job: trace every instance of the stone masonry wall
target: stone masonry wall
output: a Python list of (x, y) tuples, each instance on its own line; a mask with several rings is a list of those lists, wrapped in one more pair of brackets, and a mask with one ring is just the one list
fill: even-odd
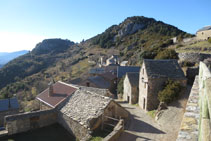
[(124, 121), (122, 120), (120, 120), (111, 133), (104, 138), (103, 141), (117, 141), (119, 138), (122, 132), (124, 132)]
[(179, 53), (178, 56), (181, 61), (195, 62), (198, 63), (201, 61), (203, 61), (203, 60), (211, 57), (211, 54), (196, 53)]
[(205, 30), (207, 31), (203, 31), (197, 32), (197, 34), (196, 35), (198, 39), (205, 40), (207, 40), (210, 36), (211, 38), (211, 30)]
[(73, 135), (78, 139), (81, 140), (87, 140), (91, 137), (90, 134), (91, 133), (89, 129), (83, 126), (79, 123), (76, 121), (75, 121), (71, 118), (60, 112), (59, 111), (58, 118), (58, 123), (62, 125), (67, 131)]
[(148, 82), (148, 89), (146, 103), (146, 110), (150, 111), (151, 110), (157, 109), (158, 106), (160, 102), (159, 103), (158, 96), (158, 92), (163, 89), (163, 86), (168, 79), (166, 78), (161, 78), (157, 79), (149, 79)]
[(19, 109), (13, 109), (11, 110), (0, 112), (0, 127), (3, 126), (4, 126), (4, 117), (8, 115), (11, 115), (19, 113)]
[[(146, 105), (147, 101), (148, 86), (147, 81), (148, 83), (148, 78), (146, 73), (145, 64), (143, 64), (141, 70), (140, 68), (139, 83), (139, 96), (138, 103), (141, 108), (145, 110), (146, 108), (147, 107), (143, 105)], [(145, 103), (144, 101), (145, 98)]]
[(34, 129), (39, 128), (50, 125), (57, 122), (57, 114), (54, 109), (51, 110), (39, 111), (27, 113), (18, 114), (14, 115), (8, 116), (5, 117), (6, 130), (7, 130), (9, 135), (16, 134), (16, 133), (25, 132)]
[[(146, 108), (148, 111), (152, 110), (157, 109), (157, 108), (159, 104), (158, 96), (159, 90), (160, 92), (163, 88), (163, 86), (168, 79), (169, 78), (158, 78), (156, 79), (149, 79), (148, 82), (148, 89)], [(185, 79), (173, 79), (171, 80), (179, 81), (182, 86), (186, 86), (187, 80)]]
[[(129, 82), (129, 80), (127, 76), (127, 74), (124, 80), (124, 84), (123, 82), (124, 85), (123, 89), (124, 87), (123, 92), (123, 100), (125, 101), (129, 101), (130, 104), (131, 102), (131, 86)], [(129, 95), (129, 100), (128, 98)]]
[(199, 123), (200, 111), (199, 106), (199, 102), (198, 104), (199, 98), (199, 89), (198, 80), (198, 76), (196, 76), (193, 86), (191, 90), (191, 91), (186, 107), (186, 111), (185, 111), (183, 119), (181, 124), (180, 131), (179, 130), (177, 141), (197, 141), (198, 139), (199, 129), (198, 131)]

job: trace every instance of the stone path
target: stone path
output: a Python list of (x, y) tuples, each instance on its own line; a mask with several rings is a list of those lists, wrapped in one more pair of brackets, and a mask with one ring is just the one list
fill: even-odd
[(164, 111), (162, 115), (158, 121), (156, 121), (152, 118), (143, 110), (137, 106), (132, 105), (125, 103), (118, 102), (124, 107), (124, 108), (130, 112), (131, 116), (129, 127), (126, 127), (126, 129), (119, 139), (119, 141), (146, 141), (150, 140), (157, 141), (174, 141), (176, 140), (183, 116), (190, 91), (191, 87), (189, 85), (188, 88), (184, 95), (181, 96), (178, 100), (174, 102), (169, 105), (167, 110)]
[(131, 116), (131, 118), (129, 126), (121, 136), (119, 139), (119, 141), (139, 141), (156, 140), (160, 140), (162, 134), (164, 134), (166, 133), (161, 130), (161, 126), (158, 125), (145, 111), (140, 108), (136, 106), (130, 105), (126, 103), (120, 103), (121, 105), (122, 106), (130, 112)]

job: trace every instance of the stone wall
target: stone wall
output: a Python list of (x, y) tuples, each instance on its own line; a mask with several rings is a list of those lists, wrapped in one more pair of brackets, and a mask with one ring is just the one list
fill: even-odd
[(6, 116), (5, 119), (6, 130), (7, 130), (9, 135), (16, 134), (16, 133), (25, 132), (34, 129), (39, 128), (50, 125), (57, 122), (57, 114), (55, 110), (53, 109), (51, 110), (39, 111), (27, 113), (18, 114), (14, 115)]
[[(141, 107), (144, 107), (146, 107), (142, 109), (146, 109), (148, 111), (153, 110), (158, 108), (159, 103), (160, 103), (158, 99), (158, 95), (159, 91), (161, 91), (163, 88), (163, 86), (168, 79), (169, 78), (153, 78), (155, 79), (149, 78), (147, 84), (147, 88), (143, 88), (143, 87), (142, 85), (142, 89), (147, 89), (144, 91), (148, 91), (145, 93), (140, 93), (139, 103)], [(173, 79), (171, 80), (179, 81), (182, 86), (186, 86), (187, 80), (185, 79)], [(145, 106), (144, 106), (144, 102), (145, 104)], [(144, 100), (145, 99), (145, 103)]]
[(201, 31), (196, 33), (197, 38), (201, 40), (207, 40), (210, 36), (211, 38), (211, 30), (207, 30), (205, 31)]
[(197, 141), (198, 139), (199, 130), (198, 132), (199, 122), (200, 113), (199, 104), (199, 89), (198, 80), (198, 76), (196, 76), (193, 86), (191, 90), (190, 97), (189, 95), (188, 101), (186, 106), (186, 110), (183, 117), (179, 133), (178, 132), (178, 136), (177, 141)]
[(131, 103), (131, 91), (132, 93), (131, 89), (132, 91), (131, 86), (129, 80), (127, 76), (126, 74), (126, 76), (123, 83), (124, 87), (123, 85), (123, 100), (125, 101), (129, 101), (127, 102)]
[(111, 133), (102, 140), (105, 141), (117, 141), (121, 134), (124, 130), (124, 120), (120, 120)]
[(9, 110), (0, 112), (0, 127), (4, 126), (4, 117), (10, 115), (11, 115), (19, 113), (19, 109), (13, 109)]
[(139, 90), (138, 86), (136, 87), (132, 87), (131, 100), (131, 104), (137, 104), (138, 103), (139, 95)]
[(139, 96), (138, 86), (134, 87), (136, 86), (131, 86), (131, 85), (127, 76), (127, 74), (124, 80), (123, 99), (124, 101), (128, 101), (130, 104), (134, 104), (138, 103), (138, 94)]
[(211, 73), (208, 67), (202, 62), (200, 62), (199, 71), (199, 77), (196, 77), (196, 78), (189, 97), (186, 108), (186, 111), (183, 118), (180, 130), (178, 136), (177, 141), (210, 141), (211, 139), (211, 124), (210, 120), (211, 108)]
[[(117, 119), (124, 119), (124, 121), (127, 121), (129, 117), (129, 112), (126, 110), (120, 105), (114, 101), (111, 101), (109, 105), (108, 105), (104, 111), (104, 114), (102, 115), (106, 116), (113, 117)], [(106, 119), (105, 117), (104, 119)]]
[(146, 72), (145, 64), (143, 64), (141, 70), (140, 68), (139, 83), (139, 98), (138, 103), (141, 108), (145, 110), (146, 108), (146, 106), (145, 106), (147, 102), (148, 85), (147, 82), (148, 82), (148, 78)]
[(210, 141), (211, 139), (211, 126), (210, 122), (211, 106), (211, 73), (209, 68), (202, 62), (200, 62), (199, 77), (199, 98), (200, 96), (199, 102), (200, 110), (199, 127), (199, 140), (202, 141)]
[(203, 60), (211, 57), (211, 54), (196, 53), (179, 53), (178, 56), (180, 60), (181, 61), (185, 61), (192, 62), (196, 63), (194, 62), (199, 63), (200, 61), (204, 61)]
[(79, 123), (80, 122), (75, 121), (71, 118), (60, 112), (59, 111), (58, 118), (58, 123), (62, 125), (66, 130), (77, 138), (77, 139), (82, 140), (88, 140), (91, 136), (90, 137), (91, 132), (90, 130)]

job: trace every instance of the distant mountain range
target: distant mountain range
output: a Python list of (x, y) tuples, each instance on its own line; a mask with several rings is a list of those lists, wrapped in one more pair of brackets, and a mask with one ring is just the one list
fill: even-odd
[(14, 59), (29, 52), (30, 51), (24, 50), (20, 50), (22, 51), (10, 52), (11, 53), (5, 52), (0, 52), (0, 68), (4, 66), (5, 64)]

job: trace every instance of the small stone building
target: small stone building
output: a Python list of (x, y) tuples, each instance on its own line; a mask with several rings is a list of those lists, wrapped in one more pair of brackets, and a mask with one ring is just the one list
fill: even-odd
[(70, 133), (74, 135), (77, 139), (82, 140), (88, 140), (91, 136), (91, 134), (97, 130), (102, 127), (103, 123), (107, 121), (109, 117), (118, 119), (122, 118), (123, 119), (128, 119), (129, 113), (111, 98), (109, 97), (110, 93), (105, 89), (101, 89), (89, 87), (74, 85), (65, 83), (60, 81), (53, 84), (51, 84), (48, 89), (47, 89), (37, 96), (37, 98), (40, 102), (40, 109), (48, 109), (52, 108), (57, 110), (58, 116), (57, 121)]
[(130, 104), (134, 104), (138, 103), (139, 91), (139, 73), (127, 73), (123, 83), (124, 83), (124, 87), (122, 88), (124, 88), (123, 99), (124, 101), (128, 101)]
[(1, 99), (0, 102), (0, 126), (1, 128), (4, 124), (4, 117), (8, 115), (11, 115), (19, 113), (19, 106), (17, 98), (13, 97), (15, 98), (5, 99)]
[(157, 108), (159, 104), (158, 96), (158, 92), (163, 89), (163, 86), (165, 82), (169, 79), (177, 81), (179, 81), (182, 86), (186, 86), (187, 81), (183, 72), (177, 61), (177, 60), (170, 59), (166, 60), (160, 60), (144, 59), (141, 70), (140, 69), (139, 82), (139, 106), (143, 109), (148, 111), (153, 110)]
[(119, 65), (119, 59), (117, 55), (112, 55), (111, 57), (106, 60), (106, 66), (115, 65)]
[(201, 29), (197, 31), (196, 35), (198, 39), (203, 40), (208, 40), (211, 36), (211, 26), (208, 26), (204, 27)]

